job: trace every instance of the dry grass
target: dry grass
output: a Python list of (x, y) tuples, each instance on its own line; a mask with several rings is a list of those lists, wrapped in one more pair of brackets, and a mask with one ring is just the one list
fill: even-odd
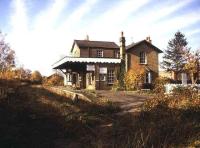
[(0, 101), (0, 147), (21, 147), (51, 147), (72, 147), (74, 148), (79, 147), (97, 147), (99, 148), (104, 147), (127, 148), (134, 147), (138, 148), (143, 147), (198, 147), (200, 142), (200, 117), (199, 102), (198, 98), (191, 100), (187, 97), (183, 98), (175, 98), (171, 97), (159, 98), (153, 98), (146, 102), (141, 113), (129, 114), (117, 114), (121, 111), (115, 104), (109, 101), (97, 102), (92, 102), (92, 103), (81, 101), (75, 103), (68, 99), (48, 91), (40, 87), (22, 86), (17, 88), (14, 94), (6, 99)]

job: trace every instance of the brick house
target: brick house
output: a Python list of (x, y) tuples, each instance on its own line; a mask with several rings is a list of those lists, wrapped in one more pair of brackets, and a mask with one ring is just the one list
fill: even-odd
[(130, 69), (134, 69), (136, 64), (141, 67), (145, 69), (145, 78), (144, 84), (151, 84), (155, 79), (158, 75), (158, 54), (163, 52), (151, 43), (150, 36), (145, 40), (135, 43), (130, 44), (132, 45), (126, 46), (125, 43), (125, 38), (122, 31), (120, 39), (120, 46), (113, 42), (101, 41), (90, 41), (88, 37), (86, 40), (74, 40), (71, 50), (71, 57), (65, 57), (54, 64), (52, 68), (61, 70), (65, 75), (64, 80), (64, 84), (83, 89), (111, 89), (114, 83), (117, 78), (117, 74), (122, 60), (126, 61), (125, 62), (126, 72)]

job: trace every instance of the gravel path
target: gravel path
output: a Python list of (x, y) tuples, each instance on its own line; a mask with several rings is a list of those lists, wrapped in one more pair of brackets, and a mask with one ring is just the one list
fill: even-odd
[(107, 98), (111, 101), (117, 104), (122, 108), (123, 112), (135, 112), (140, 111), (140, 108), (142, 104), (143, 104), (145, 100), (149, 99), (152, 96), (145, 94), (146, 95), (142, 94), (138, 94), (137, 92), (132, 92), (118, 91), (116, 92), (112, 91), (98, 90), (97, 93), (98, 96)]

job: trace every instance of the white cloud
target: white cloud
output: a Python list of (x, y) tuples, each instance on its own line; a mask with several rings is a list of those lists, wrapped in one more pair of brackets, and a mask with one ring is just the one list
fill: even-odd
[(25, 0), (13, 0), (11, 3), (12, 12), (11, 13), (10, 19), (11, 19), (10, 23), (11, 27), (11, 31), (8, 35), (8, 41), (10, 42), (11, 46), (16, 52), (18, 57), (21, 58), (22, 61), (26, 61), (26, 56), (25, 58), (24, 53), (26, 53), (26, 51), (22, 51), (22, 49), (27, 49), (28, 41), (27, 37), (28, 35), (28, 18), (26, 14), (27, 12), (25, 5)]
[[(73, 39), (82, 39), (87, 34), (89, 34), (91, 40), (108, 40), (118, 42), (119, 37), (122, 30), (125, 32), (126, 40), (129, 45), (132, 36), (134, 41), (137, 41), (143, 39), (148, 35), (152, 36), (153, 43), (162, 49), (165, 48), (168, 41), (178, 29), (183, 29), (200, 21), (199, 11), (189, 13), (180, 15), (175, 15), (169, 18), (167, 16), (174, 13), (193, 1), (188, 0), (173, 2), (175, 1), (160, 2), (156, 4), (154, 9), (146, 7), (150, 0), (143, 0), (139, 1), (133, 0), (123, 0), (116, 3), (102, 14), (98, 14), (99, 17), (90, 19), (88, 26), (81, 26), (84, 17), (87, 17), (87, 14), (92, 13), (91, 10), (98, 4), (99, 0), (86, 0), (76, 8), (74, 8), (72, 13), (67, 15), (68, 17), (60, 23), (58, 19), (66, 7), (70, 5), (69, 0), (52, 0), (48, 7), (37, 14), (35, 20), (31, 20), (28, 15), (27, 10), (26, 0), (13, 0), (12, 4), (11, 23), (12, 29), (10, 33), (8, 33), (9, 41), (16, 52), (19, 59), (24, 66), (33, 70), (39, 70), (44, 74), (50, 74), (51, 70), (51, 65), (60, 58), (60, 55), (67, 55), (71, 47)], [(192, 36), (195, 34), (199, 33), (199, 29), (188, 29), (186, 35)], [(141, 11), (139, 10), (144, 6), (148, 10)], [(136, 12), (140, 16), (134, 15)], [(33, 22), (32, 25), (28, 23)]]
[(115, 35), (115, 39), (118, 38), (121, 31), (124, 30), (124, 21), (129, 18), (130, 15), (137, 11), (143, 6), (149, 2), (149, 0), (142, 0), (138, 1), (134, 0), (125, 0), (121, 1), (116, 4), (111, 8), (104, 13), (98, 18), (94, 19), (94, 22), (91, 23), (87, 29), (88, 29), (89, 34), (95, 34), (97, 40), (97, 38), (104, 40), (114, 40), (113, 38)]
[(59, 31), (63, 32), (62, 31), (64, 30), (68, 31), (70, 30), (70, 26), (71, 27), (81, 20), (82, 17), (92, 9), (92, 7), (100, 0), (87, 0), (85, 1), (71, 14), (70, 15), (65, 21), (59, 28)]
[(12, 47), (13, 47), (21, 64), (23, 63), (24, 66), (33, 70), (39, 70), (44, 74), (49, 74), (51, 71), (51, 64), (56, 60), (54, 57), (55, 53), (52, 52), (56, 50), (56, 49), (59, 42), (58, 37), (53, 28), (53, 24), (66, 4), (66, 0), (54, 0), (54, 3), (50, 4), (47, 10), (42, 11), (42, 13), (38, 14), (38, 16), (33, 27), (33, 29), (30, 29), (28, 24), (27, 9), (26, 1), (24, 0), (16, 0), (18, 1), (13, 0), (12, 5), (12, 9), (13, 11), (11, 15), (12, 29), (8, 37)]
[(23, 33), (27, 31), (28, 21), (27, 23), (28, 18), (26, 14), (27, 12), (25, 5), (25, 0), (14, 0), (11, 2), (11, 6), (13, 9), (11, 16), (11, 25), (13, 29), (12, 31), (15, 31), (16, 33), (21, 32)]
[(41, 30), (46, 30), (51, 29), (59, 16), (63, 9), (67, 6), (68, 2), (68, 0), (51, 0), (50, 4), (47, 9), (42, 11), (42, 12), (38, 14), (36, 19), (34, 23), (34, 29)]

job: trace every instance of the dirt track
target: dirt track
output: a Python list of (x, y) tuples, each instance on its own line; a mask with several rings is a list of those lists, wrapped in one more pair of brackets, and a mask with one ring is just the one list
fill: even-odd
[(113, 91), (109, 91), (99, 90), (101, 91), (97, 91), (97, 95), (104, 98), (104, 97), (120, 106), (123, 112), (135, 112), (139, 111), (141, 106), (144, 102), (146, 100), (150, 98), (151, 96), (149, 95), (139, 94), (135, 92), (131, 92), (119, 91), (115, 92)]

